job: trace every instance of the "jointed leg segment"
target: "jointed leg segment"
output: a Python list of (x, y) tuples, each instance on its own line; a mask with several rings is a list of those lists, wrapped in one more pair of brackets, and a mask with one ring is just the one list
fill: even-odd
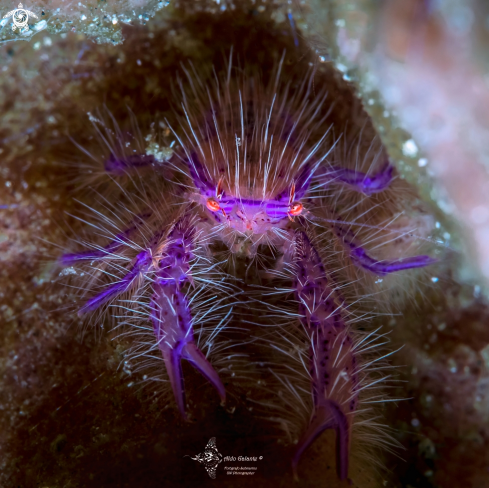
[(60, 264), (65, 265), (70, 265), (77, 262), (82, 261), (98, 260), (109, 257), (115, 253), (127, 243), (130, 237), (138, 227), (150, 214), (143, 214), (136, 217), (129, 228), (117, 234), (109, 244), (103, 247), (78, 253), (68, 253), (61, 256), (60, 260)]
[(355, 190), (366, 195), (370, 195), (381, 192), (388, 188), (393, 178), (393, 167), (388, 162), (382, 170), (375, 174), (371, 175), (358, 171), (343, 168), (333, 167), (318, 175), (315, 177), (322, 183), (326, 183), (336, 181), (338, 181), (351, 187)]
[(347, 230), (338, 224), (333, 224), (333, 229), (335, 233), (349, 251), (350, 257), (355, 265), (380, 276), (399, 271), (404, 270), (424, 267), (436, 263), (437, 260), (426, 255), (413, 256), (396, 260), (384, 260), (380, 261), (373, 258), (368, 255), (366, 250), (355, 242), (355, 237), (352, 232)]
[(195, 228), (185, 216), (177, 222), (168, 236), (169, 242), (165, 251), (165, 257), (160, 260), (153, 287), (154, 293), (151, 302), (151, 317), (159, 348), (162, 353), (176, 400), (182, 416), (186, 419), (185, 404), (185, 396), (181, 366), (181, 360), (186, 359), (214, 386), (222, 400), (225, 401), (225, 389), (218, 375), (194, 342), (191, 313), (186, 295), (182, 291), (184, 284), (191, 281), (189, 262), (192, 258), (194, 244)]
[(292, 464), (295, 475), (300, 456), (324, 430), (332, 428), (336, 431), (337, 471), (339, 478), (346, 479), (348, 471), (348, 456), (352, 416), (356, 407), (358, 382), (356, 367), (356, 359), (353, 353), (353, 345), (348, 328), (341, 315), (340, 306), (336, 304), (333, 290), (329, 285), (325, 270), (319, 255), (304, 232), (300, 231), (295, 236), (295, 259), (296, 273), (295, 286), (301, 322), (311, 343), (310, 350), (310, 371), (314, 410), (308, 428), (299, 442)]
[[(387, 163), (382, 170), (375, 174), (371, 175), (358, 171), (333, 166), (322, 169), (318, 168), (318, 164), (314, 164), (311, 162), (305, 164), (295, 180), (296, 199), (300, 199), (306, 196), (310, 186), (313, 181), (317, 183), (320, 187), (325, 187), (329, 184), (335, 182), (339, 182), (350, 187), (354, 190), (366, 195), (370, 195), (381, 192), (388, 188), (393, 179), (394, 167)], [(291, 190), (286, 190), (277, 196), (277, 199), (282, 199), (287, 197)]]

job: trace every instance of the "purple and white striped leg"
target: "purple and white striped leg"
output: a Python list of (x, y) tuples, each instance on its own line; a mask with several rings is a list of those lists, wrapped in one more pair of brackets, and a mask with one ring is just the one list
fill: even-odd
[(187, 282), (191, 282), (191, 274), (189, 262), (193, 256), (195, 228), (188, 217), (184, 216), (175, 224), (168, 237), (168, 242), (162, 258), (159, 263), (154, 282), (151, 303), (151, 315), (154, 331), (158, 345), (163, 357), (178, 407), (183, 418), (187, 420), (184, 384), (181, 365), (182, 359), (186, 359), (214, 386), (223, 402), (225, 401), (225, 389), (218, 375), (204, 355), (195, 344), (193, 335), (191, 311), (186, 295), (181, 289)]
[(297, 479), (297, 468), (300, 458), (304, 452), (325, 429), (334, 429), (336, 433), (336, 455), (337, 473), (340, 479), (346, 479), (348, 474), (350, 435), (353, 416), (357, 404), (358, 376), (353, 344), (348, 327), (345, 323), (335, 299), (333, 290), (329, 284), (321, 258), (304, 232), (298, 231), (295, 237), (295, 266), (296, 270), (295, 293), (299, 306), (300, 320), (310, 340), (310, 374), (314, 408), (308, 428), (299, 441), (292, 463), (294, 475)]

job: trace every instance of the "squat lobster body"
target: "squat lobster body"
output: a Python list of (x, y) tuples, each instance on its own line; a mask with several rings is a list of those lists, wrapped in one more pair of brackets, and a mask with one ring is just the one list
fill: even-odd
[[(329, 130), (318, 133), (328, 119), (325, 93), (315, 94), (312, 88), (313, 72), (300, 84), (285, 83), (279, 67), (270, 81), (266, 84), (258, 73), (227, 74), (208, 84), (188, 76), (189, 89), (182, 90), (183, 103), (177, 126), (171, 126), (180, 148), (168, 164), (176, 173), (175, 182), (182, 189), (177, 199), (181, 206), (169, 222), (157, 229), (146, 224), (152, 212), (139, 216), (110, 243), (95, 250), (65, 255), (61, 262), (96, 261), (108, 266), (120, 257), (120, 250), (131, 246), (134, 232), (145, 226), (154, 232), (144, 248), (140, 246), (137, 254), (116, 265), (120, 278), (90, 298), (80, 309), (81, 313), (92, 312), (105, 304), (114, 303), (123, 295), (145, 296), (146, 318), (152, 322), (155, 338), (164, 361), (178, 407), (183, 418), (187, 416), (181, 361), (186, 359), (210, 382), (224, 402), (225, 389), (219, 376), (194, 340), (195, 315), (186, 290), (193, 285), (196, 253), (203, 259), (212, 259), (209, 244), (223, 242), (232, 253), (255, 256), (260, 245), (269, 246), (280, 253), (290, 266), (299, 320), (310, 342), (309, 371), (313, 408), (309, 425), (299, 442), (293, 461), (294, 472), (303, 451), (327, 428), (336, 431), (338, 477), (345, 479), (348, 475), (348, 455), (352, 424), (359, 397), (357, 354), (343, 308), (343, 302), (314, 243), (320, 227), (325, 221), (352, 264), (365, 272), (381, 275), (434, 263), (429, 256), (416, 256), (403, 259), (377, 260), (340, 219), (322, 219), (323, 207), (329, 204), (326, 214), (335, 216), (344, 209), (334, 199), (326, 200), (326, 192), (334, 185), (348, 191), (370, 196), (387, 190), (394, 176), (394, 169), (388, 162), (374, 172), (364, 172), (330, 163), (330, 157), (337, 141)], [(126, 158), (111, 154), (111, 164), (104, 167), (130, 173), (153, 164), (154, 160), (143, 153)], [(86, 287), (89, 293), (94, 284), (91, 280)]]

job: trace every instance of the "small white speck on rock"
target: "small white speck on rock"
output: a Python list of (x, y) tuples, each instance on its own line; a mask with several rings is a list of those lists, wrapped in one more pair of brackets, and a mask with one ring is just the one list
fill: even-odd
[(412, 139), (408, 139), (410, 140), (405, 141), (402, 148), (402, 151), (405, 156), (411, 157), (415, 157), (418, 153), (418, 148), (414, 140)]

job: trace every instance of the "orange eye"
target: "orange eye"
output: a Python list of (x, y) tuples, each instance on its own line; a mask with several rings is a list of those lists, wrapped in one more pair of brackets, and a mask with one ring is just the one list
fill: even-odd
[(218, 202), (212, 198), (209, 198), (206, 203), (207, 208), (212, 211), (215, 212), (219, 211), (220, 210), (220, 206)]
[(303, 210), (303, 206), (302, 204), (298, 202), (291, 203), (289, 213), (293, 216), (297, 216), (301, 214)]

